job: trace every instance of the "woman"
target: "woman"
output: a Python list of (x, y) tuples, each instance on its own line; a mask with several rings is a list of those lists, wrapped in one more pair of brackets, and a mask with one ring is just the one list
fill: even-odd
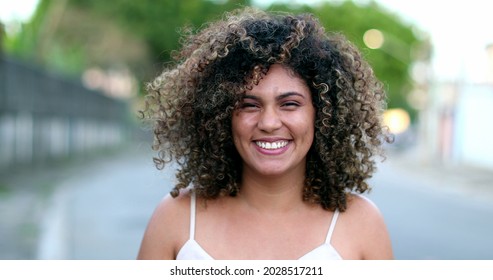
[(172, 160), (178, 163), (177, 183), (170, 195), (164, 198), (151, 218), (142, 242), (138, 259), (392, 259), (390, 239), (381, 215), (375, 205), (359, 194), (370, 190), (366, 182), (375, 170), (374, 155), (380, 152), (380, 145), (390, 139), (381, 123), (381, 115), (385, 102), (385, 94), (370, 68), (353, 45), (340, 35), (326, 33), (317, 20), (309, 15), (270, 14), (256, 9), (247, 8), (227, 15), (225, 19), (210, 24), (196, 34), (188, 35), (180, 52), (176, 54), (174, 67), (167, 69), (149, 85), (144, 116), (154, 122), (155, 148), (159, 153), (155, 161), (159, 169)]

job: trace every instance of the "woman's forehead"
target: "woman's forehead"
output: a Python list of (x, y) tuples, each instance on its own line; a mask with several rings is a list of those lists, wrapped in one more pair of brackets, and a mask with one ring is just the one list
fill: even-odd
[(284, 65), (278, 64), (272, 64), (269, 68), (265, 75), (262, 76), (256, 84), (253, 84), (247, 92), (254, 92), (258, 90), (276, 90), (286, 91), (290, 89), (294, 90), (299, 89), (307, 90), (308, 88), (306, 81), (304, 80), (298, 75), (290, 68)]

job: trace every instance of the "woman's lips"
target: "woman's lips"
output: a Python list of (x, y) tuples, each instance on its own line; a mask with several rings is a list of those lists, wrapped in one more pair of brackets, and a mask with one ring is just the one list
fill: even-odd
[(271, 142), (267, 141), (254, 141), (255, 144), (262, 149), (273, 150), (279, 149), (285, 147), (289, 142), (286, 140), (278, 140), (280, 141), (275, 141)]

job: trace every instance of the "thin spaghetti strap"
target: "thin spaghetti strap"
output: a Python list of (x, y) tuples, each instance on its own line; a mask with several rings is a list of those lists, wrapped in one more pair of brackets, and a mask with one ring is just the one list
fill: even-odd
[(326, 239), (326, 243), (330, 244), (332, 235), (339, 215), (339, 211), (340, 210), (336, 209), (333, 215), (333, 216), (328, 232)]
[(193, 190), (191, 195), (190, 210), (190, 237), (188, 237), (192, 240), (194, 240), (195, 229), (195, 225), (196, 207), (196, 195), (194, 191)]

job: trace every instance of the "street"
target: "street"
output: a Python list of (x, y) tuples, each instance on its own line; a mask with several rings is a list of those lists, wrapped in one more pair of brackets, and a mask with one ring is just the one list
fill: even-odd
[(38, 259), (69, 259), (90, 260), (111, 259), (120, 260), (136, 258), (143, 232), (152, 213), (157, 204), (169, 191), (169, 187), (174, 177), (169, 172), (159, 171), (153, 165), (151, 152), (149, 146), (143, 146), (133, 147), (125, 153), (114, 157), (102, 160), (63, 182), (53, 200), (53, 205), (45, 219), (43, 233), (38, 251)]
[[(380, 172), (371, 180), (375, 190), (368, 196), (378, 205), (386, 220), (392, 239), (395, 259), (438, 259), (442, 260), (457, 259), (493, 259), (493, 201), (490, 194), (476, 194), (465, 186), (458, 186), (449, 178), (435, 176), (431, 178), (401, 169), (389, 162), (380, 165)], [(493, 189), (493, 181), (488, 185)]]

